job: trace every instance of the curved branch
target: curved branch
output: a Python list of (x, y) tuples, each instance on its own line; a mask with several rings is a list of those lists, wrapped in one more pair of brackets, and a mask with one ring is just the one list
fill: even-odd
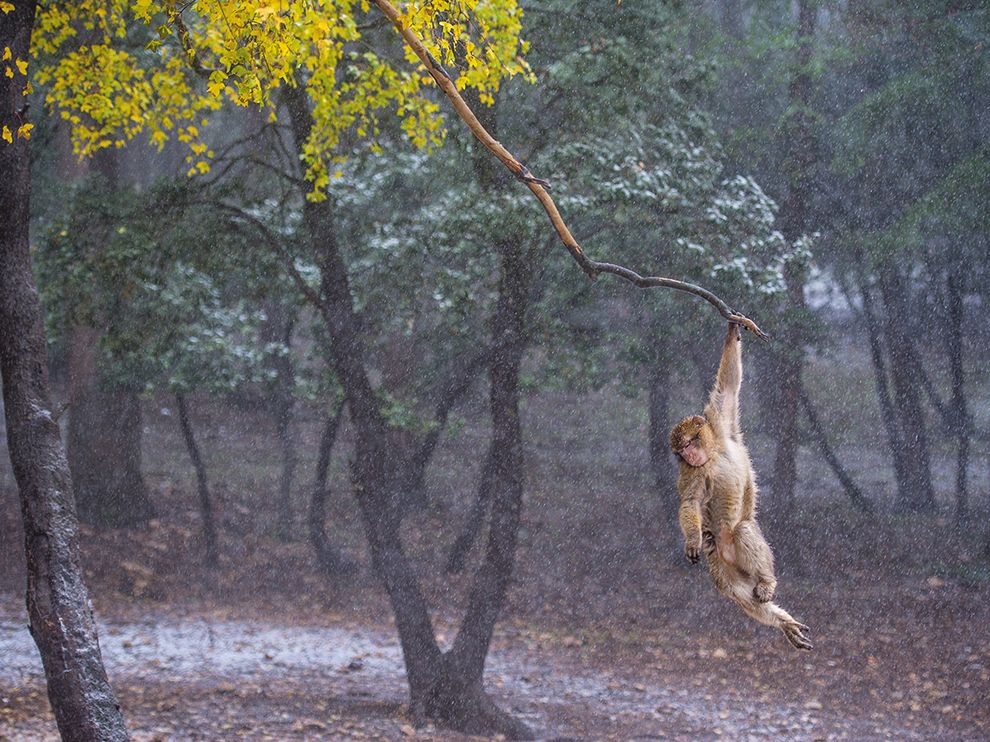
[(753, 321), (730, 309), (726, 303), (712, 292), (690, 283), (663, 277), (644, 277), (622, 266), (593, 260), (587, 256), (568, 228), (547, 189), (549, 183), (532, 175), (526, 166), (489, 133), (462, 97), (447, 72), (432, 55), (414, 32), (402, 23), (399, 12), (388, 0), (374, 0), (376, 6), (392, 23), (449, 100), (457, 113), (478, 140), (519, 180), (523, 182), (541, 203), (560, 239), (575, 261), (590, 278), (596, 279), (600, 273), (610, 273), (631, 282), (641, 288), (656, 287), (673, 289), (696, 295), (711, 303), (724, 318), (741, 325), (765, 341), (770, 338)]

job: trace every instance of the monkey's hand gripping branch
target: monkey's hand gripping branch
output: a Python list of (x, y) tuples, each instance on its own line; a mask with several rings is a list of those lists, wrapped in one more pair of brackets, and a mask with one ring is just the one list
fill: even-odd
[(747, 317), (734, 311), (720, 298), (711, 292), (694, 284), (660, 276), (646, 277), (620, 265), (595, 261), (587, 256), (568, 228), (547, 190), (548, 182), (533, 176), (521, 162), (487, 131), (464, 100), (447, 72), (435, 59), (415, 33), (402, 23), (398, 10), (387, 0), (374, 0), (375, 5), (392, 23), (421, 61), (461, 118), (479, 141), (500, 160), (515, 177), (525, 184), (541, 203), (561, 241), (584, 272), (594, 280), (601, 273), (610, 273), (626, 280), (641, 288), (671, 288), (696, 295), (711, 303), (724, 318), (744, 327), (762, 339), (769, 340), (769, 336)]

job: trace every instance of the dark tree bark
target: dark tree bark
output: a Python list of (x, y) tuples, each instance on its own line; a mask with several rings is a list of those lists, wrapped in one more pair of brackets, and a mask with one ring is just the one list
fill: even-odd
[[(859, 287), (863, 305), (863, 311), (870, 348), (879, 405), (891, 453), (898, 493), (905, 492), (909, 489), (909, 484), (903, 463), (901, 431), (889, 386), (887, 370), (882, 344), (882, 333), (873, 300), (871, 289), (860, 278)], [(862, 261), (862, 255), (858, 255), (858, 260)]]
[(868, 513), (873, 513), (875, 509), (872, 503), (862, 492), (845, 469), (832, 449), (828, 441), (828, 437), (812, 402), (803, 386), (800, 389), (800, 399), (811, 429), (812, 436), (823, 458), (833, 471), (853, 505), (863, 512)]
[(329, 491), (327, 485), (328, 474), (333, 446), (336, 440), (343, 414), (343, 403), (340, 403), (328, 416), (322, 433), (318, 451), (317, 462), (307, 520), (309, 539), (314, 551), (317, 563), (323, 573), (329, 576), (338, 576), (351, 570), (353, 566), (349, 562), (331, 542), (326, 532), (325, 521), (326, 502)]
[(281, 321), (281, 335), (280, 340), (286, 350), (286, 354), (278, 356), (275, 360), (276, 381), (272, 402), (275, 408), (276, 432), (282, 455), (282, 469), (280, 477), (277, 505), (277, 528), (280, 539), (287, 540), (293, 537), (294, 530), (293, 526), (292, 489), (297, 462), (296, 447), (292, 426), (295, 401), (294, 389), (295, 385), (295, 372), (290, 352), (295, 322), (294, 312)]
[[(129, 739), (119, 705), (108, 681), (79, 561), (76, 514), (69, 469), (52, 407), (41, 305), (32, 272), (28, 236), (31, 181), (28, 144), (17, 137), (13, 143), (0, 146), (0, 276), (0, 358), (8, 448), (20, 496), (27, 564), (27, 603), (31, 633), (39, 649), (47, 680), (48, 696), (62, 739), (68, 742), (116, 742)], [(9, 48), (16, 59), (28, 59), (36, 2), (22, 0), (0, 21), (0, 47)], [(25, 78), (15, 72), (14, 77), (0, 76), (0, 121), (12, 128), (26, 120)]]
[(909, 322), (910, 313), (907, 305), (904, 282), (896, 267), (886, 264), (878, 270), (878, 283), (885, 306), (885, 332), (890, 363), (890, 373), (893, 385), (897, 419), (900, 432), (900, 449), (894, 456), (900, 456), (905, 488), (898, 493), (901, 508), (912, 511), (932, 511), (936, 505), (930, 470), (930, 456), (923, 407), (921, 403), (919, 366), (913, 346)]
[(212, 568), (219, 567), (219, 554), (218, 539), (212, 502), (212, 498), (209, 490), (207, 472), (194, 433), (188, 413), (184, 395), (177, 392), (175, 396), (180, 425), (188, 453), (193, 464), (196, 476), (199, 501), (203, 530), (206, 564)]
[(469, 511), (462, 529), (455, 540), (449, 552), (445, 571), (449, 574), (460, 573), (464, 568), (472, 548), (483, 529), (491, 498), (494, 481), (495, 459), (495, 452), (490, 444), (479, 479), (476, 496)]
[(958, 441), (956, 479), (956, 505), (955, 516), (958, 523), (964, 523), (969, 516), (968, 477), (968, 468), (970, 437), (973, 431), (965, 394), (965, 376), (963, 360), (963, 335), (962, 331), (963, 311), (963, 296), (960, 286), (961, 278), (951, 273), (947, 276), (946, 295), (946, 314), (947, 330), (944, 334), (946, 349), (949, 360), (952, 386), (952, 397), (953, 425), (951, 429), (956, 435)]
[(672, 424), (670, 417), (670, 402), (671, 372), (668, 349), (663, 341), (664, 333), (659, 331), (653, 336), (657, 338), (657, 352), (650, 369), (648, 394), (649, 432), (649, 453), (651, 470), (656, 486), (662, 514), (666, 524), (666, 529), (679, 547), (680, 541), (680, 532), (677, 515), (679, 501), (676, 495), (676, 464), (672, 461), (668, 439)]
[(130, 390), (118, 388), (106, 391), (101, 387), (98, 366), (100, 330), (76, 324), (70, 331), (69, 352), (69, 392), (68, 459), (75, 486), (76, 499), (80, 520), (100, 528), (113, 528), (143, 523), (155, 515), (141, 471), (142, 418), (138, 395)]
[[(800, 440), (797, 422), (799, 416), (801, 379), (804, 359), (806, 305), (804, 295), (806, 271), (803, 266), (788, 265), (784, 272), (790, 306), (789, 315), (783, 324), (784, 341), (775, 357), (776, 381), (774, 432), (777, 444), (772, 472), (774, 508), (786, 521), (793, 508), (794, 494), (797, 478), (797, 457)], [(811, 0), (799, 0), (798, 11), (796, 69), (789, 88), (789, 113), (783, 129), (785, 137), (783, 169), (787, 183), (787, 191), (780, 213), (781, 230), (788, 240), (795, 241), (808, 231), (812, 170), (815, 160), (815, 145), (809, 109), (812, 89), (811, 64), (817, 7)]]
[[(367, 370), (368, 353), (344, 262), (337, 243), (332, 203), (328, 201), (305, 203), (302, 220), (322, 277), (319, 296), (308, 294), (325, 321), (333, 346), (331, 360), (344, 392), (355, 434), (355, 455), (352, 464), (352, 481), (376, 574), (380, 577), (393, 609), (410, 689), (410, 705), (416, 717), (431, 719), (469, 733), (500, 734), (515, 738), (529, 736), (526, 727), (497, 708), (482, 690), (481, 676), (492, 628), (503, 601), (513, 562), (521, 480), (514, 468), (522, 450), (517, 446), (518, 417), (507, 412), (516, 401), (515, 387), (494, 367), (509, 364), (506, 374), (517, 373), (510, 352), (501, 353), (493, 364), (493, 411), (498, 408), (500, 417), (495, 437), (506, 462), (498, 474), (489, 548), (474, 585), (465, 624), (446, 656), (437, 643), (425, 597), (400, 539), (400, 524), (409, 498), (408, 485), (413, 479), (415, 448), (408, 445), (407, 432), (388, 425)], [(312, 119), (305, 96), (299, 88), (288, 88), (285, 99), (297, 148), (308, 139)]]

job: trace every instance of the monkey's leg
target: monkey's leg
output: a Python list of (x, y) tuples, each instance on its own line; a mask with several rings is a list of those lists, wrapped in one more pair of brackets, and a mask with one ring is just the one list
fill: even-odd
[(733, 530), (731, 538), (733, 559), (729, 561), (742, 571), (754, 577), (756, 581), (752, 594), (758, 602), (769, 603), (773, 598), (777, 584), (774, 569), (774, 561), (772, 551), (755, 520), (747, 519), (739, 522)]
[(763, 624), (781, 629), (787, 639), (795, 648), (803, 650), (810, 650), (814, 647), (803, 632), (808, 631), (808, 627), (795, 619), (785, 610), (772, 602), (760, 603), (751, 600), (746, 601), (736, 598), (736, 601), (749, 616)]

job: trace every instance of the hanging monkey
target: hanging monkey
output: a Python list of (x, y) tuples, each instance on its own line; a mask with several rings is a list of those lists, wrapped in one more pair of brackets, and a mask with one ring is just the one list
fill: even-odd
[(678, 492), (680, 496), (679, 521), (685, 540), (685, 556), (695, 564), (704, 552), (715, 587), (739, 605), (745, 613), (758, 622), (781, 629), (794, 648), (810, 650), (813, 646), (802, 632), (809, 629), (772, 601), (777, 583), (774, 572), (773, 554), (755, 519), (757, 488), (748, 450), (743, 442), (739, 419), (739, 392), (742, 380), (741, 331), (738, 324), (730, 320), (716, 381), (702, 415), (690, 416), (680, 421), (671, 432), (670, 444), (679, 464)]

